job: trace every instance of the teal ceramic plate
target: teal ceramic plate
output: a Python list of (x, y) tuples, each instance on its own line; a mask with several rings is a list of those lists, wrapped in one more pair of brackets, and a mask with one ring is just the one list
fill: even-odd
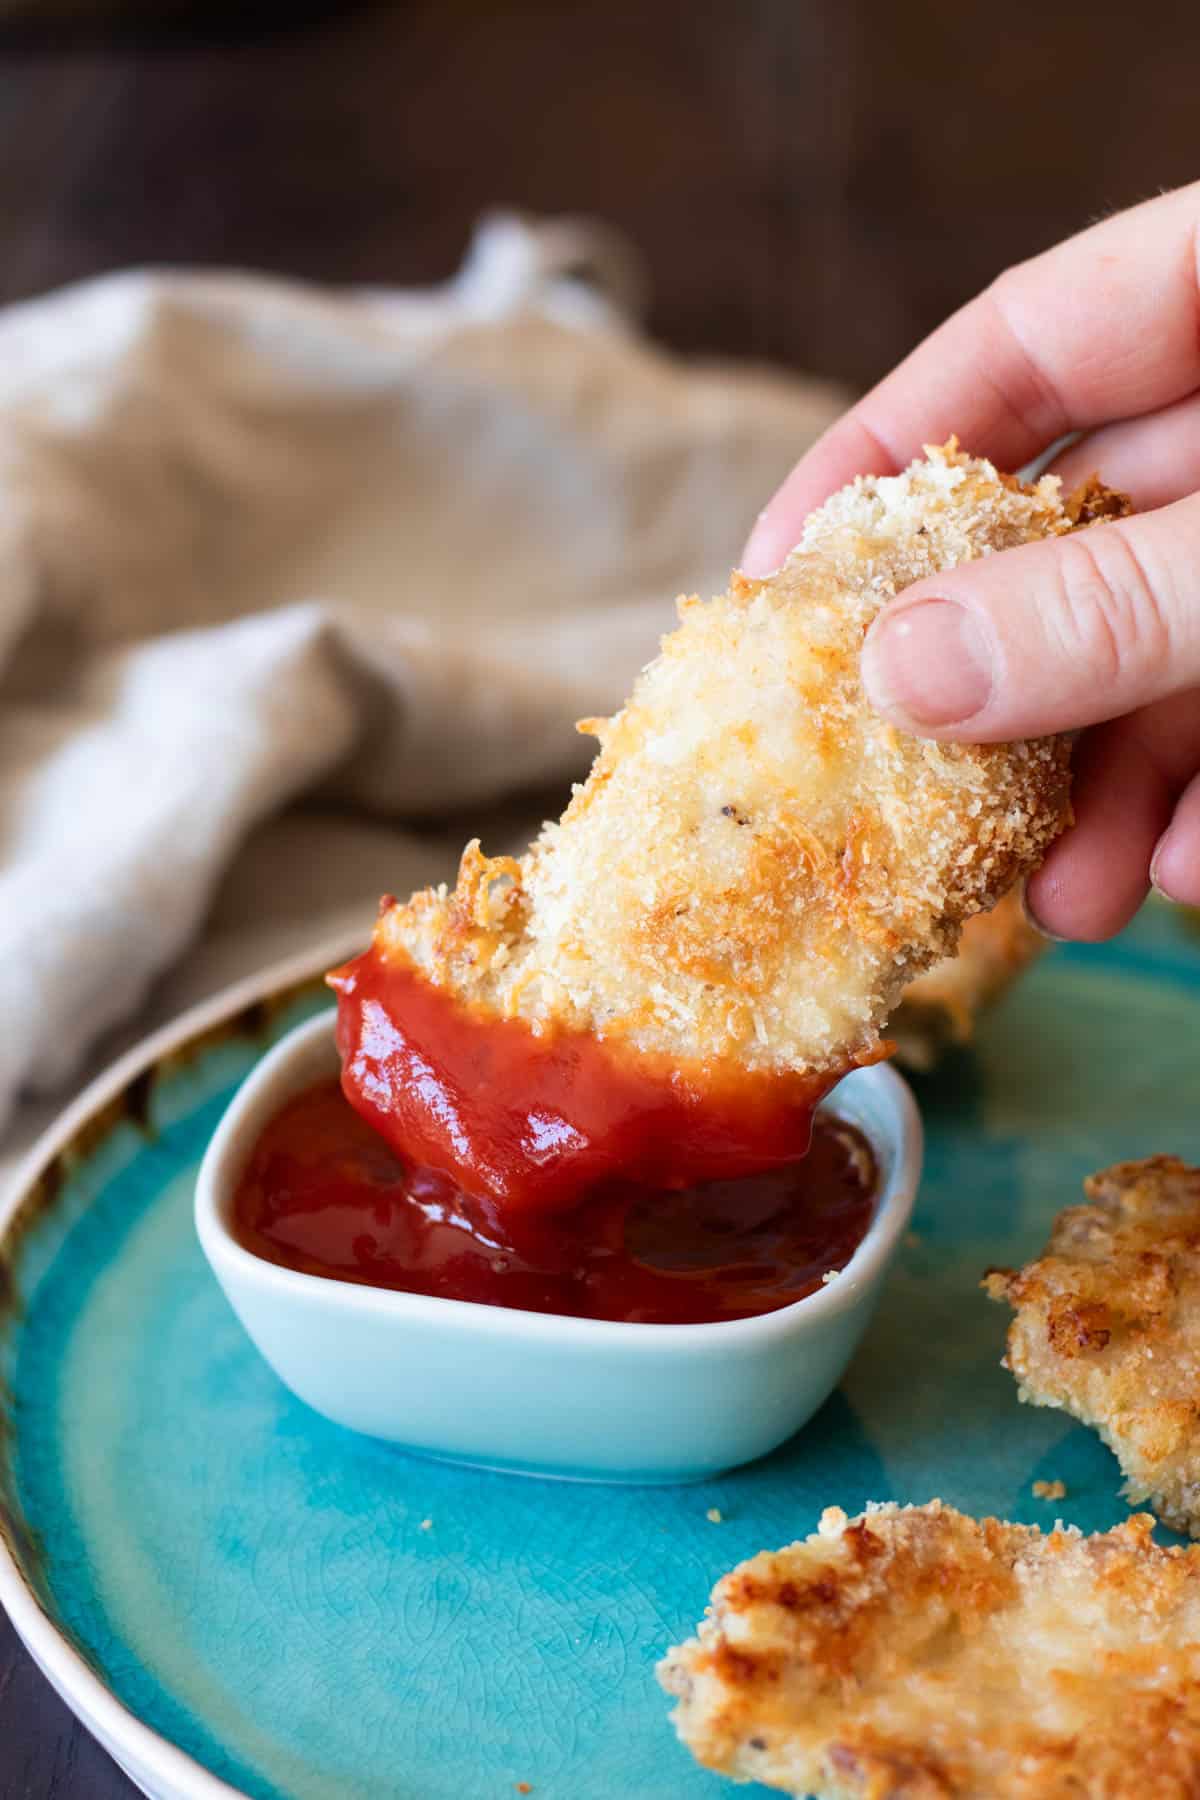
[[(1155, 907), (1115, 946), (1056, 951), (988, 1021), (977, 1046), (917, 1085), (928, 1128), (927, 1174), (910, 1241), (845, 1383), (805, 1432), (768, 1460), (699, 1487), (635, 1490), (544, 1483), (429, 1463), (329, 1427), (285, 1392), (245, 1339), (192, 1239), (191, 1186), (203, 1147), (235, 1085), (271, 1041), (323, 1000), (318, 986), (274, 979), (187, 1020), (128, 1059), (77, 1105), (42, 1147), (0, 1225), (0, 1595), (47, 1675), (150, 1795), (193, 1800), (234, 1793), (266, 1800), (499, 1800), (527, 1782), (537, 1800), (717, 1800), (722, 1782), (694, 1767), (674, 1739), (652, 1665), (699, 1618), (715, 1576), (741, 1556), (811, 1531), (823, 1505), (942, 1497), (969, 1510), (1048, 1524), (1056, 1513), (1091, 1530), (1123, 1517), (1114, 1462), (1095, 1438), (1057, 1414), (1021, 1407), (999, 1363), (1007, 1317), (977, 1291), (980, 1271), (1038, 1250), (1051, 1217), (1095, 1166), (1164, 1149), (1200, 1161), (1196, 1026), (1200, 1011), (1200, 944), (1181, 919)], [(1064, 1479), (1068, 1498), (1051, 1508), (1030, 1493), (1035, 1478)]]

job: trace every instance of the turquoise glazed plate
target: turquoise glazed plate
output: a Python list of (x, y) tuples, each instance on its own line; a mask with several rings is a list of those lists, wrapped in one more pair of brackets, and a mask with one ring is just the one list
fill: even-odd
[[(1056, 950), (988, 1020), (976, 1046), (915, 1083), (928, 1127), (927, 1172), (910, 1239), (848, 1378), (807, 1429), (768, 1460), (696, 1487), (632, 1490), (542, 1482), (429, 1463), (328, 1426), (281, 1387), (244, 1336), (192, 1238), (191, 1187), (202, 1150), (236, 1084), (280, 1033), (325, 1002), (310, 967), (246, 987), (154, 1038), (93, 1087), (42, 1144), (0, 1216), (0, 1597), (47, 1676), (147, 1793), (168, 1800), (244, 1795), (260, 1800), (498, 1800), (526, 1782), (537, 1800), (717, 1800), (723, 1783), (695, 1767), (674, 1739), (652, 1669), (666, 1647), (692, 1631), (717, 1575), (744, 1555), (812, 1531), (824, 1505), (941, 1497), (965, 1509), (1047, 1524), (1058, 1514), (1090, 1531), (1124, 1517), (1114, 1461), (1093, 1435), (1053, 1412), (1021, 1407), (999, 1363), (1007, 1317), (977, 1290), (982, 1269), (1033, 1254), (1087, 1172), (1108, 1162), (1168, 1150), (1200, 1162), (1200, 943), (1182, 916), (1154, 907), (1114, 946)], [(1030, 1492), (1036, 1478), (1064, 1480), (1068, 1497), (1051, 1507)]]

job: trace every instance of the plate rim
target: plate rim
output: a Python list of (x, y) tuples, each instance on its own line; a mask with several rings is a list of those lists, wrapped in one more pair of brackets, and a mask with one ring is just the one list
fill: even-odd
[[(142, 1790), (168, 1800), (250, 1800), (243, 1789), (232, 1786), (139, 1717), (115, 1695), (50, 1616), (30, 1584), (4, 1531), (0, 1528), (0, 1604), (37, 1668), (84, 1726), (139, 1787), (144, 1777), (155, 1785)], [(266, 998), (312, 981), (363, 946), (366, 927), (351, 935), (344, 931), (219, 989), (139, 1040), (97, 1075), (52, 1121), (23, 1157), (0, 1195), (0, 1254), (5, 1249), (28, 1195), (61, 1153), (148, 1069)], [(135, 1777), (126, 1764), (126, 1758), (140, 1772)]]

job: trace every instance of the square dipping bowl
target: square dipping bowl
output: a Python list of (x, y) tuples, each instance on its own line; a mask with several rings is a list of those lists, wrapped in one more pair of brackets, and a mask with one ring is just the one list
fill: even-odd
[(286, 1385), (316, 1411), (344, 1426), (434, 1457), (528, 1474), (619, 1483), (662, 1484), (699, 1480), (764, 1455), (800, 1429), (834, 1389), (870, 1319), (886, 1272), (911, 1216), (921, 1170), (922, 1132), (917, 1106), (904, 1079), (882, 1063), (847, 1075), (821, 1109), (858, 1127), (873, 1147), (879, 1172), (872, 1221), (847, 1266), (821, 1289), (779, 1310), (742, 1320), (686, 1325), (630, 1323), (544, 1314), (371, 1287), (287, 1269), (256, 1256), (237, 1242), (230, 1227), (235, 1191), (253, 1146), (268, 1120), (297, 1092), (338, 1072), (333, 1009), (295, 1029), (266, 1056), (235, 1095), (207, 1150), (197, 1182), (194, 1217), (203, 1251), (250, 1338)]

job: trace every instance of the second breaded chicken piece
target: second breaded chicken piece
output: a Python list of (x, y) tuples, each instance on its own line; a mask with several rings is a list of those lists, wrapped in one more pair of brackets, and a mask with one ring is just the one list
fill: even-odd
[(974, 915), (964, 923), (956, 954), (920, 973), (904, 992), (899, 1006), (888, 1023), (889, 1036), (895, 1041), (897, 1060), (920, 1071), (932, 1068), (947, 1047), (971, 1042), (978, 1016), (1000, 998), (1017, 979), (1048, 947), (1048, 941), (1026, 920), (1018, 889), (1003, 896), (991, 911)]
[(983, 746), (939, 744), (900, 734), (869, 707), (858, 672), (865, 631), (884, 603), (911, 582), (966, 560), (1068, 531), (1124, 504), (1095, 486), (1066, 504), (1053, 477), (1028, 488), (949, 447), (890, 479), (859, 479), (810, 517), (800, 544), (777, 576), (756, 582), (737, 576), (721, 598), (680, 602), (680, 621), (616, 718), (584, 722), (603, 748), (560, 822), (549, 824), (523, 859), (488, 859), (469, 845), (454, 892), (433, 889), (383, 911), (375, 931), (376, 952), (415, 967), (475, 1009), (525, 1020), (537, 1032), (567, 1027), (690, 1063), (832, 1076), (880, 1054), (879, 1030), (908, 980), (954, 948), (962, 919), (990, 905), (1039, 859), (1068, 819), (1068, 746), (1062, 738)]
[(878, 1506), (853, 1521), (829, 1508), (816, 1535), (775, 1553), (762, 1552), (719, 1582), (698, 1637), (670, 1652), (658, 1671), (663, 1685), (680, 1699), (674, 1718), (681, 1739), (706, 1768), (821, 1800), (1193, 1800), (1200, 1791), (1200, 1550), (1157, 1547), (1146, 1514), (1096, 1536), (971, 1518), (935, 1501), (924, 1507)]
[(990, 1296), (1015, 1308), (1004, 1362), (1017, 1378), (1021, 1400), (1061, 1408), (1097, 1430), (1119, 1459), (1130, 1501), (1149, 1504), (1168, 1525), (1200, 1537), (1200, 1170), (1166, 1155), (1113, 1166), (1089, 1177), (1083, 1185), (1089, 1202), (1058, 1214), (1045, 1254), (1019, 1271), (991, 1270), (983, 1282)]

